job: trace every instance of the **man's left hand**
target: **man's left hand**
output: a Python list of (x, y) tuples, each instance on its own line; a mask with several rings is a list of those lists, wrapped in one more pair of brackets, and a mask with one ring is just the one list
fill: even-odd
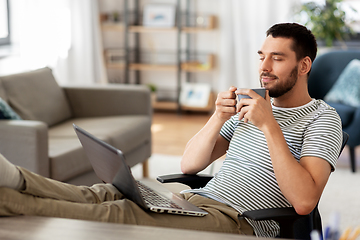
[(270, 91), (266, 90), (265, 99), (251, 89), (237, 89), (236, 94), (248, 95), (252, 99), (246, 98), (241, 99), (237, 104), (237, 112), (239, 112), (239, 120), (244, 119), (245, 124), (249, 121), (251, 122), (261, 130), (264, 125), (270, 120), (275, 120), (272, 113), (272, 109), (270, 99), (269, 92)]

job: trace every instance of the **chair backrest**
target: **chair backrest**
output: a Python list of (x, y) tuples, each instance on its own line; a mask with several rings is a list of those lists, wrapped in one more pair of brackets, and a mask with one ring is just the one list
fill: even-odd
[(340, 151), (340, 155), (338, 156), (340, 156), (343, 150), (346, 145), (348, 140), (349, 140), (349, 134), (343, 131), (343, 140), (342, 145)]
[(360, 50), (338, 50), (336, 51), (331, 51), (318, 56), (313, 63), (311, 72), (309, 77), (308, 82), (309, 93), (312, 98), (319, 99), (323, 99), (324, 97), (331, 88), (338, 78), (343, 70), (351, 60), (356, 59), (360, 59)]

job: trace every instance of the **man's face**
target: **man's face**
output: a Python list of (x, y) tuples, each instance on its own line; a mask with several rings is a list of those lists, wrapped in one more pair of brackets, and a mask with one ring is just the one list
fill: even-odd
[(298, 63), (295, 52), (291, 49), (292, 39), (282, 38), (281, 37), (275, 38), (270, 36), (265, 39), (261, 49), (258, 52), (260, 60), (259, 68), (260, 80), (261, 86), (265, 87), (269, 92), (270, 97), (276, 98), (281, 96), (285, 94), (291, 90), (295, 85), (297, 81), (298, 77)]

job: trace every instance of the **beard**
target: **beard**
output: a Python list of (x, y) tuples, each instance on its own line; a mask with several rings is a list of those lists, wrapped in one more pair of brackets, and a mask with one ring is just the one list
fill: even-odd
[(298, 76), (298, 66), (295, 66), (291, 72), (289, 76), (284, 83), (278, 83), (272, 88), (267, 88), (266, 87), (267, 83), (262, 83), (261, 79), (263, 76), (275, 78), (273, 79), (280, 79), (275, 75), (273, 75), (269, 73), (262, 73), (260, 76), (260, 82), (261, 86), (266, 88), (268, 90), (269, 90), (269, 96), (273, 98), (277, 98), (282, 96), (291, 90), (295, 85), (298, 79), (297, 74)]

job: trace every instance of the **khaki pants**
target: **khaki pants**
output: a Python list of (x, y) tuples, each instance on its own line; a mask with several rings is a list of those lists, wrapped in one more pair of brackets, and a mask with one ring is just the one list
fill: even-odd
[(243, 219), (239, 219), (239, 213), (232, 208), (222, 203), (194, 194), (185, 194), (181, 196), (193, 204), (210, 213), (203, 217), (183, 216), (179, 215), (155, 213), (144, 210), (131, 201), (127, 199), (111, 184), (97, 184), (91, 187), (70, 185), (40, 176), (30, 172), (22, 168), (19, 168), (24, 177), (26, 184), (25, 190), (20, 192), (7, 188), (0, 188), (0, 216), (26, 215), (30, 215), (54, 217), (78, 219), (141, 225), (163, 227), (222, 232), (253, 235), (253, 230), (249, 224)]

